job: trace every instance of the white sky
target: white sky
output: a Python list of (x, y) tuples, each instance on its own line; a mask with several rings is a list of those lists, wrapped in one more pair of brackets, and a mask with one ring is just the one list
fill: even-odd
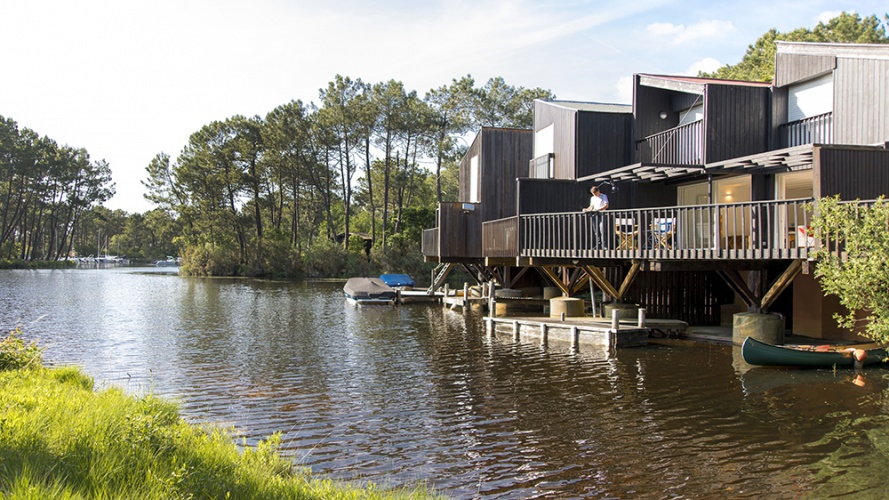
[(610, 0), (408, 0), (376, 1), (360, 0), (142, 1), (0, 0), (0, 115), (64, 144), (87, 149), (92, 159), (109, 161), (118, 193), (106, 206), (137, 213), (150, 209), (140, 182), (151, 159), (162, 151), (176, 158), (191, 134), (210, 122), (238, 114), (263, 116), (277, 106), (296, 99), (318, 102), (318, 92), (338, 74), (374, 83), (394, 79), (421, 95), (469, 73), (480, 87), (491, 77), (502, 76), (509, 85), (552, 89), (558, 99), (630, 103), (632, 73), (691, 74), (740, 61), (747, 47), (771, 27), (783, 31), (814, 25), (845, 10), (883, 17), (889, 6), (878, 0), (738, 0), (734, 1)]

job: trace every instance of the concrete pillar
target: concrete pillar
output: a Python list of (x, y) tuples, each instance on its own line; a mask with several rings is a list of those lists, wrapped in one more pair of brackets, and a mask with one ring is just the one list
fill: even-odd
[(614, 310), (618, 311), (618, 318), (621, 320), (633, 320), (637, 319), (639, 306), (634, 304), (618, 303), (609, 303), (604, 305), (604, 316), (607, 318), (611, 318)]
[(735, 345), (741, 345), (747, 337), (752, 337), (757, 340), (771, 344), (784, 344), (785, 321), (783, 317), (775, 314), (768, 314), (744, 312), (733, 314), (733, 335), (732, 340)]
[[(509, 289), (505, 288), (494, 291), (495, 297), (512, 298), (517, 298), (522, 297), (522, 291), (517, 289)], [(495, 307), (496, 311), (495, 312), (497, 316), (501, 316), (512, 310), (516, 309), (515, 304), (513, 304), (511, 308), (509, 303), (501, 302), (496, 302)]]
[(550, 317), (562, 317), (562, 313), (566, 317), (582, 317), (584, 314), (584, 304), (583, 299), (567, 297), (558, 297), (550, 299)]

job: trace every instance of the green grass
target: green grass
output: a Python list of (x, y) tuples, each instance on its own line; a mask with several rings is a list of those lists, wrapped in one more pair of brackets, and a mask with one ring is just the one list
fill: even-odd
[(273, 436), (254, 447), (238, 448), (228, 430), (194, 426), (181, 419), (176, 405), (153, 396), (133, 397), (116, 388), (94, 392), (93, 380), (76, 367), (44, 368), (34, 356), (34, 346), (20, 341), (15, 331), (11, 336), (15, 341), (0, 345), (0, 353), (11, 359), (20, 354), (27, 362), (10, 364), (11, 368), (0, 371), (0, 499), (116, 499), (120, 498), (157, 499), (274, 499), (431, 498), (431, 494), (422, 487), (389, 491), (373, 486), (361, 488), (312, 477), (307, 470), (296, 467), (278, 453), (279, 436)]

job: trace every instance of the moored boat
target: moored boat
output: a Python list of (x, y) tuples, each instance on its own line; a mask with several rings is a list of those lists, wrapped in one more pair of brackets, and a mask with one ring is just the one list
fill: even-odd
[(378, 304), (387, 305), (394, 304), (398, 293), (379, 278), (363, 277), (357, 277), (348, 279), (343, 289), (348, 301), (353, 304), (360, 305), (371, 305)]
[(408, 274), (384, 274), (379, 277), (385, 284), (394, 289), (412, 290), (415, 283), (413, 279)]
[(885, 347), (866, 349), (855, 348), (854, 346), (791, 346), (785, 345), (781, 346), (768, 344), (749, 337), (742, 344), (742, 357), (747, 364), (763, 366), (792, 366), (830, 368), (835, 367), (855, 367), (857, 357), (860, 366), (865, 366), (886, 363), (889, 356)]

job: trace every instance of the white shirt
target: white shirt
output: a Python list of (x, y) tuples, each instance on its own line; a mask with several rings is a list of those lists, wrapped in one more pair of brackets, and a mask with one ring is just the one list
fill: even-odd
[(601, 192), (598, 196), (594, 195), (590, 197), (590, 206), (592, 206), (594, 211), (599, 211), (608, 204), (608, 196)]

